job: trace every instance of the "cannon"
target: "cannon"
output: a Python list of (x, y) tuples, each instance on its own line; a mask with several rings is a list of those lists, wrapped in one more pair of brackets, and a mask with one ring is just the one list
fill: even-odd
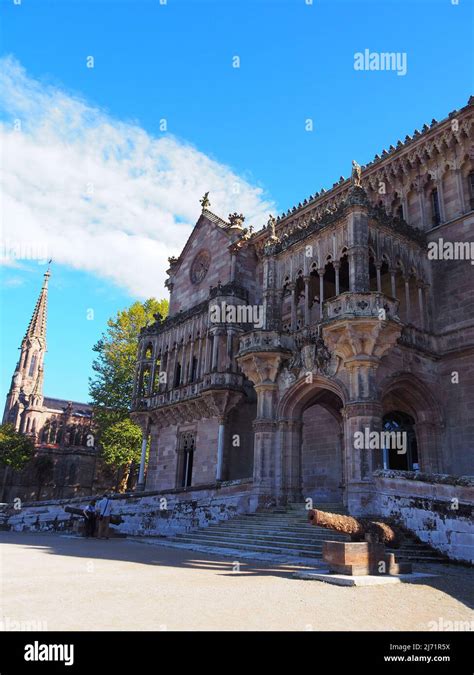
[(309, 510), (308, 518), (311, 524), (349, 535), (353, 542), (367, 541), (371, 543), (378, 543), (388, 545), (393, 548), (398, 548), (402, 541), (402, 534), (400, 530), (384, 522), (371, 520), (363, 518), (359, 519), (349, 516), (322, 511), (317, 509)]
[[(65, 506), (65, 512), (75, 515), (84, 516), (83, 509), (69, 506)], [(119, 515), (112, 514), (110, 518), (110, 523), (113, 525), (118, 525), (123, 522), (123, 518)]]
[(386, 552), (385, 545), (395, 548), (399, 547), (403, 538), (403, 531), (384, 522), (326, 512), (317, 509), (309, 510), (308, 519), (311, 524), (342, 533), (350, 536), (351, 542), (329, 541), (323, 541), (323, 560), (328, 564), (330, 573), (353, 576), (358, 575), (378, 575), (382, 574), (395, 575), (412, 573), (412, 569), (410, 563), (397, 563), (394, 554)]

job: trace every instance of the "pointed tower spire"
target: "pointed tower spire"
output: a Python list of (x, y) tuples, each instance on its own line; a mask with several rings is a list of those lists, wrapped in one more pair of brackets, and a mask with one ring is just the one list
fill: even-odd
[(45, 341), (46, 339), (47, 302), (48, 296), (48, 284), (51, 274), (49, 266), (44, 275), (44, 280), (41, 291), (34, 309), (33, 314), (27, 329), (24, 340), (35, 337)]
[(21, 429), (21, 419), (24, 411), (30, 407), (41, 407), (43, 403), (43, 379), (44, 373), (43, 366), (44, 356), (46, 352), (46, 333), (48, 286), (50, 274), (49, 264), (44, 276), (43, 284), (25, 335), (21, 343), (19, 360), (12, 378), (11, 386), (7, 397), (3, 421), (13, 423), (17, 429)]

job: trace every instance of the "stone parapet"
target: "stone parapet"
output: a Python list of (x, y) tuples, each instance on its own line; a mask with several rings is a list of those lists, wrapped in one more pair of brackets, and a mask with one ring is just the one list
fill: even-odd
[(416, 534), (418, 538), (452, 559), (474, 564), (474, 476), (455, 477), (444, 474), (431, 474), (386, 470), (374, 471), (377, 513), (385, 517), (393, 517), (408, 529)]

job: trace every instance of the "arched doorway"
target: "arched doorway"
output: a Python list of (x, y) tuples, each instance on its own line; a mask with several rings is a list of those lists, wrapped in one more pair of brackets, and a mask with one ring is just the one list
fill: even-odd
[(277, 474), (278, 492), (283, 501), (296, 501), (310, 498), (315, 505), (327, 502), (343, 503), (345, 488), (345, 467), (342, 410), (344, 406), (345, 395), (341, 385), (320, 375), (313, 377), (313, 382), (308, 382), (303, 377), (289, 389), (281, 400), (278, 413), (280, 428), (281, 469)]
[(302, 492), (304, 499), (310, 498), (315, 504), (327, 502), (333, 502), (342, 503), (344, 483), (343, 474), (343, 432), (341, 410), (343, 405), (341, 399), (335, 394), (326, 390), (320, 390), (302, 412), (301, 445), (301, 474)]

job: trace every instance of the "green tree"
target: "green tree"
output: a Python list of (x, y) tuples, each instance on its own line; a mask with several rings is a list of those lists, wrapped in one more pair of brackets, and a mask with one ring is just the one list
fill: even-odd
[(94, 376), (89, 381), (89, 392), (94, 408), (94, 423), (96, 442), (101, 449), (101, 454), (106, 464), (117, 469), (117, 476), (122, 475), (119, 489), (124, 490), (133, 466), (140, 461), (141, 430), (130, 420), (129, 413), (131, 404), (140, 332), (142, 328), (155, 322), (155, 315), (159, 314), (163, 318), (167, 317), (169, 305), (168, 300), (151, 298), (143, 302), (136, 302), (126, 309), (119, 311), (115, 317), (108, 320), (106, 331), (93, 348), (97, 356), (93, 363)]
[(11, 470), (21, 470), (33, 456), (35, 448), (32, 439), (16, 431), (14, 424), (2, 424), (0, 427), (0, 464), (4, 466), (4, 471), (1, 500), (3, 501), (8, 473)]
[(92, 349), (98, 355), (93, 364), (94, 377), (89, 380), (89, 393), (95, 409), (94, 414), (99, 441), (101, 433), (109, 426), (117, 422), (128, 418), (131, 403), (140, 330), (155, 321), (154, 315), (158, 313), (164, 318), (168, 313), (168, 300), (164, 299), (159, 301), (153, 297), (143, 302), (136, 302), (128, 308), (117, 313), (116, 317), (108, 320), (107, 330)]
[(13, 424), (2, 424), (0, 427), (0, 464), (10, 467), (14, 470), (21, 470), (32, 457), (34, 452), (34, 444), (31, 438), (22, 434), (16, 430)]
[(123, 493), (126, 489), (132, 466), (139, 463), (141, 454), (141, 446), (142, 436), (140, 428), (129, 419), (124, 419), (109, 426), (102, 432), (101, 443), (102, 457), (107, 465), (112, 466), (117, 469), (117, 477), (116, 490)]

